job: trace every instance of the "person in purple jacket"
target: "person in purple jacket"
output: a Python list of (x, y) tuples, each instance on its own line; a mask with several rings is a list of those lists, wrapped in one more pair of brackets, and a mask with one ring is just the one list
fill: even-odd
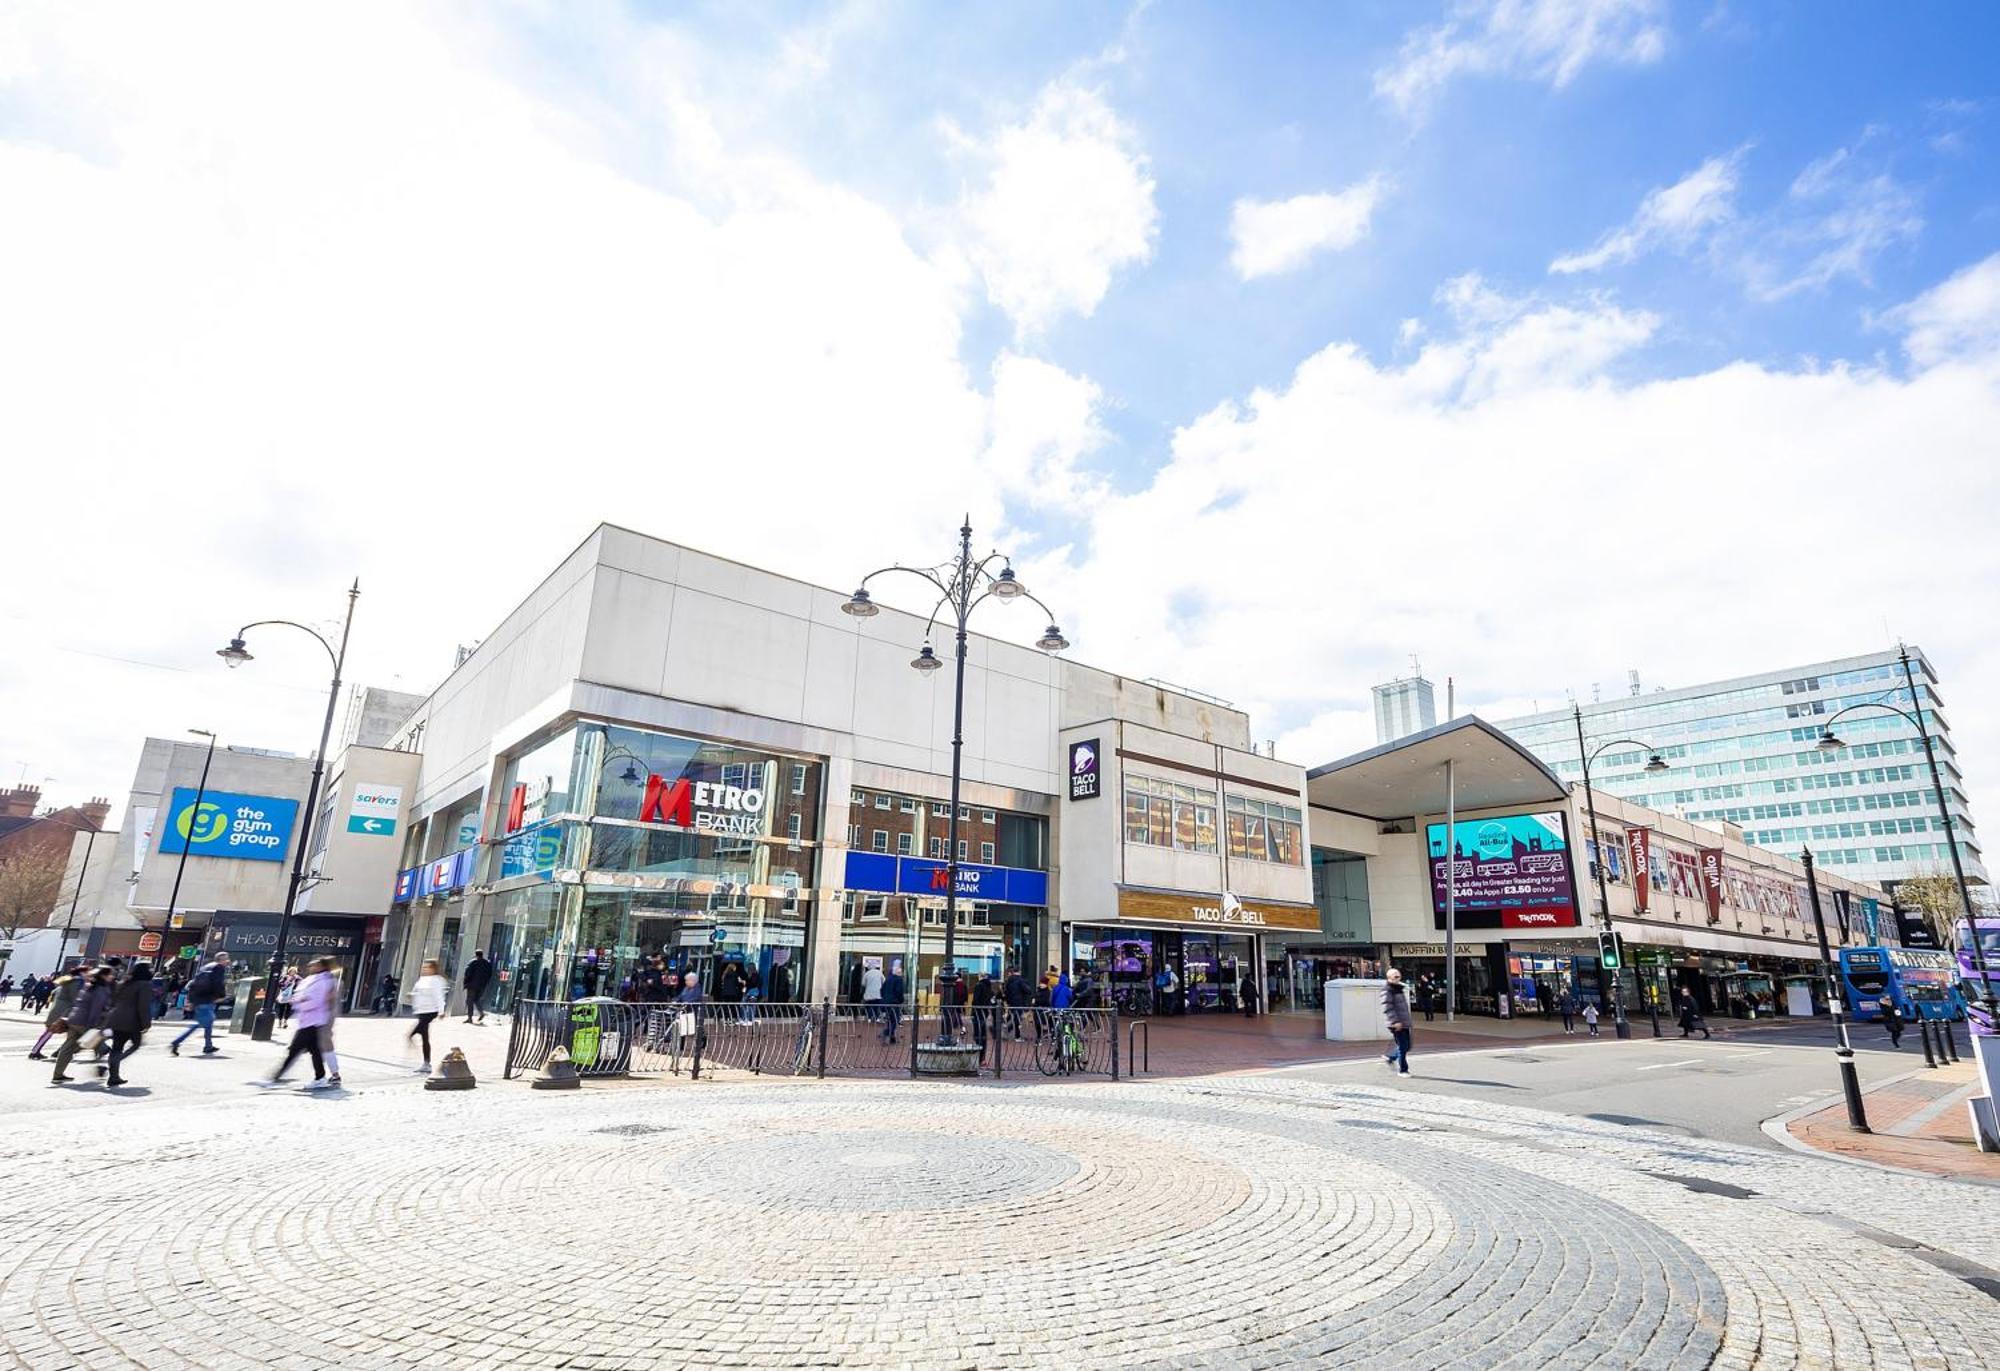
[(310, 973), (298, 984), (292, 1001), (295, 1029), (285, 1058), (268, 1084), (275, 1085), (283, 1081), (286, 1073), (300, 1055), (310, 1055), (315, 1077), (309, 1089), (339, 1088), (341, 1084), (337, 1059), (332, 1052), (332, 1029), (338, 997), (338, 982), (330, 959), (320, 958), (310, 963)]

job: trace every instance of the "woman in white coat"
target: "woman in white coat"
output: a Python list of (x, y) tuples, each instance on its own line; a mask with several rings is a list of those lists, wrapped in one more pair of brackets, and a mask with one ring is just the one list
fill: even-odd
[(428, 1075), (432, 1072), (430, 1028), (433, 1021), (445, 1012), (450, 988), (436, 959), (422, 962), (421, 974), (412, 990), (411, 1001), (416, 1021), (407, 1038), (420, 1038), (424, 1061), (417, 1073)]

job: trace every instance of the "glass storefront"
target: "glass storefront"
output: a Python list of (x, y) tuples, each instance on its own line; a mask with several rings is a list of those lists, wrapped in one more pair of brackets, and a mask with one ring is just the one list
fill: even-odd
[(1244, 973), (1258, 967), (1255, 936), (1131, 927), (1078, 926), (1071, 929), (1069, 969), (1073, 982), (1088, 974), (1105, 1002), (1133, 1015), (1169, 1015), (1237, 1012), (1240, 1008), (1238, 989)]
[[(941, 900), (850, 892), (844, 912), (839, 958), (840, 998), (861, 1001), (863, 979), (869, 969), (904, 975), (908, 994), (933, 999), (937, 976), (944, 964), (944, 908)], [(997, 989), (1009, 971), (1017, 968), (1032, 981), (1042, 970), (1039, 960), (1045, 911), (1040, 907), (960, 902), (954, 944), (954, 962), (970, 984), (983, 975), (992, 977)]]

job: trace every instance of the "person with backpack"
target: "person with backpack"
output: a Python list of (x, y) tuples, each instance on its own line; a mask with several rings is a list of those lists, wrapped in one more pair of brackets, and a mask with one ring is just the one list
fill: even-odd
[(213, 1031), (218, 1005), (229, 995), (228, 974), (230, 959), (228, 952), (218, 952), (215, 958), (201, 967), (186, 987), (187, 1002), (194, 1015), (193, 1021), (170, 1044), (170, 1054), (178, 1057), (181, 1044), (199, 1030), (204, 1037), (203, 1056), (219, 1052), (214, 1043)]
[(111, 1007), (116, 974), (110, 965), (98, 967), (91, 972), (63, 1020), (65, 1039), (55, 1054), (52, 1083), (68, 1083), (72, 1078), (67, 1075), (67, 1069), (86, 1036), (98, 1036)]

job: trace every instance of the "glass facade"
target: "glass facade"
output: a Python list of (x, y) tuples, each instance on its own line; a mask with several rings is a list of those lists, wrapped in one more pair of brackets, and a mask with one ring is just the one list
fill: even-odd
[(614, 724), (570, 722), (508, 762), (501, 781), (502, 834), (488, 849), (484, 879), (491, 882), (489, 952), (501, 974), (499, 1000), (631, 994), (639, 965), (657, 955), (677, 972), (698, 974), (712, 995), (733, 963), (747, 992), (762, 1000), (797, 1000), (808, 993), (805, 954), (816, 881), (822, 766), (817, 760)]
[(1087, 976), (1099, 1003), (1116, 1006), (1123, 1012), (1138, 1015), (1165, 1015), (1239, 1012), (1238, 988), (1246, 971), (1261, 976), (1255, 939), (1252, 935), (1197, 933), (1133, 927), (1076, 926), (1071, 930), (1069, 968), (1074, 986)]
[[(1819, 864), (1853, 880), (1889, 881), (1949, 868), (1951, 854), (1917, 730), (1906, 720), (1885, 710), (1864, 710), (1843, 716), (1833, 730), (1846, 746), (1822, 751), (1823, 721), (1850, 705), (1877, 702), (1920, 715), (1930, 735), (1968, 877), (1983, 881), (1985, 873), (1935, 675), (1924, 658), (1912, 653), (1919, 703), (1914, 707), (1894, 652), (1811, 668), (1583, 705), (1584, 726), (1591, 743), (1628, 736), (1658, 748), (1671, 769), (1647, 774), (1647, 753), (1630, 747), (1607, 750), (1592, 763), (1591, 782), (1601, 791), (1693, 821), (1723, 821), (1741, 826), (1749, 843), (1792, 856), (1809, 843)], [(1566, 780), (1582, 779), (1574, 720), (1567, 709), (1497, 724)]]

